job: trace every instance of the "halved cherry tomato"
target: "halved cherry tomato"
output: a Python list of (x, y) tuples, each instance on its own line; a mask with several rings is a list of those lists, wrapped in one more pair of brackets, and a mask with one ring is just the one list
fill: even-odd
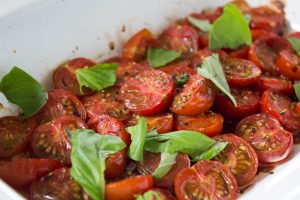
[(158, 70), (148, 70), (138, 74), (134, 77), (128, 79), (120, 89), (121, 97), (125, 103), (126, 107), (130, 110), (136, 114), (146, 115), (150, 115), (157, 114), (161, 112), (167, 108), (171, 102), (173, 98), (174, 88), (174, 84), (170, 76), (163, 72)]
[(235, 58), (228, 58), (226, 59), (222, 59), (221, 63), (224, 70), (224, 73), (228, 82), (228, 84), (232, 87), (244, 87), (254, 83), (261, 74), (261, 70), (252, 62), (247, 60)]
[(50, 172), (58, 168), (62, 167), (62, 165), (59, 161), (48, 159), (18, 159), (20, 160), (16, 160), (8, 162), (2, 163), (0, 166), (0, 178), (6, 182), (10, 185), (15, 188), (21, 188), (29, 186), (32, 182), (36, 181)]
[(175, 190), (176, 196), (178, 200), (191, 200), (198, 199), (221, 200), (236, 200), (238, 195), (237, 184), (235, 178), (232, 174), (229, 169), (220, 163), (221, 162), (206, 160), (200, 161), (190, 168), (182, 169), (177, 175), (175, 179)]
[(277, 119), (271, 115), (262, 113), (260, 114), (252, 115), (245, 118), (238, 123), (236, 130), (236, 134), (241, 137), (248, 142), (253, 147), (257, 154), (258, 158), (260, 164), (272, 164), (283, 160), (288, 157), (292, 149), (293, 145), (293, 137), (291, 133), (283, 129)]
[(105, 199), (108, 200), (135, 200), (135, 195), (139, 194), (143, 194), (145, 192), (149, 190), (153, 187), (153, 179), (151, 175), (144, 175), (142, 176), (137, 176), (133, 177), (123, 180), (115, 182), (108, 183), (106, 186), (105, 191)]
[(23, 117), (19, 116), (6, 116), (8, 117), (4, 117), (0, 118), (0, 158), (8, 158), (23, 151), (27, 149), (31, 137), (34, 130), (37, 125), (37, 124), (34, 118), (28, 119), (24, 119)]
[(210, 56), (214, 53), (218, 54), (220, 59), (225, 59), (230, 56), (224, 51), (220, 49), (212, 51), (207, 48), (204, 48), (195, 53), (190, 57), (191, 61), (191, 63), (192, 67), (196, 69), (200, 65), (201, 65), (206, 57)]
[(222, 130), (223, 126), (224, 119), (222, 115), (216, 113), (210, 112), (206, 113), (203, 113), (197, 116), (182, 116), (178, 115), (176, 118), (176, 129), (179, 130), (192, 130), (200, 132), (205, 134), (210, 137), (220, 134)]
[(191, 16), (193, 16), (195, 18), (202, 20), (207, 20), (211, 23), (213, 23), (223, 12), (223, 7), (218, 7), (215, 9), (207, 9), (202, 11), (204, 12), (198, 13), (192, 13)]
[(257, 172), (258, 164), (258, 159), (255, 150), (251, 147), (249, 143), (237, 136), (232, 134), (225, 134), (214, 137), (215, 140), (219, 141), (228, 142), (228, 143), (224, 150), (215, 157), (214, 156), (214, 160), (218, 161), (227, 166), (235, 177), (239, 187), (244, 187), (248, 185), (255, 176)]
[(61, 162), (66, 165), (70, 165), (71, 161), (70, 162), (71, 150), (71, 144), (69, 140), (69, 137), (65, 131), (66, 129), (71, 130), (75, 130), (80, 128), (82, 129), (86, 128), (85, 123), (80, 119), (74, 116), (59, 116), (54, 119), (51, 123), (43, 124), (37, 127), (34, 132), (32, 136), (31, 143), (31, 147), (36, 154), (41, 158), (48, 158), (60, 161)]
[(70, 175), (70, 169), (68, 168), (60, 168), (50, 172), (47, 176), (43, 177), (38, 181), (33, 183), (30, 188), (30, 199), (35, 200), (55, 199), (72, 200), (88, 200), (87, 196), (79, 184), (73, 180), (73, 179)]
[(254, 41), (261, 38), (275, 37), (276, 35), (275, 33), (262, 29), (251, 29), (251, 34), (253, 42)]
[(147, 49), (150, 44), (151, 46), (151, 43), (155, 43), (155, 39), (151, 32), (148, 29), (144, 28), (136, 33), (124, 44), (123, 51), (123, 57), (130, 60), (139, 61), (145, 58)]
[(300, 32), (294, 32), (292, 33), (291, 33), (287, 36), (293, 38), (300, 39)]
[(241, 46), (239, 49), (235, 50), (227, 50), (227, 51), (231, 57), (242, 59), (247, 59), (248, 57), (249, 46), (243, 45), (245, 46)]
[[(179, 153), (176, 158), (176, 162), (165, 176), (160, 179), (155, 179), (154, 182), (156, 186), (161, 187), (169, 187), (173, 186), (175, 177), (178, 172), (185, 168), (189, 168), (190, 166), (190, 161), (189, 156), (185, 154)], [(161, 158), (161, 154), (159, 153), (154, 153), (144, 151), (144, 161), (139, 163), (138, 162), (137, 169), (140, 174), (152, 174), (158, 166)]]
[[(89, 59), (85, 58), (75, 58), (64, 63), (57, 68), (54, 73), (53, 78), (55, 88), (59, 88), (68, 90), (70, 91), (76, 95), (82, 95), (80, 91), (80, 87), (76, 77), (76, 70), (81, 68), (85, 68), (95, 66), (96, 64), (95, 62)], [(93, 92), (89, 89), (85, 87), (83, 87), (83, 93), (84, 95), (92, 93)]]
[(37, 115), (37, 119), (40, 123), (44, 123), (52, 121), (55, 117), (65, 115), (74, 115), (80, 118), (84, 121), (85, 121), (86, 117), (86, 112), (84, 107), (78, 98), (69, 91), (68, 90), (60, 89), (56, 89), (48, 93), (48, 100), (44, 107), (43, 107)]
[(292, 80), (300, 80), (300, 59), (298, 55), (294, 52), (290, 50), (284, 50), (280, 52), (276, 60), (276, 65), (281, 74), (287, 77)]
[(192, 75), (184, 86), (181, 92), (175, 96), (172, 105), (170, 109), (173, 113), (180, 115), (196, 115), (200, 114), (209, 110), (213, 103), (214, 99), (214, 94), (212, 90), (209, 86), (209, 82), (199, 74), (194, 74), (196, 75)]
[(258, 92), (255, 92), (247, 89), (243, 90), (231, 89), (231, 93), (236, 100), (237, 102), (237, 107), (235, 107), (231, 100), (226, 96), (222, 94), (216, 95), (214, 105), (214, 110), (219, 113), (223, 115), (226, 119), (240, 119), (249, 115), (257, 113), (259, 110), (260, 104), (260, 97)]
[(197, 32), (195, 29), (188, 25), (183, 25), (175, 24), (170, 26), (157, 38), (163, 47), (167, 49), (171, 49), (179, 52), (180, 51), (185, 54), (190, 54), (198, 51), (198, 39), (199, 37)]
[(95, 117), (99, 115), (106, 114), (119, 120), (123, 122), (125, 122), (131, 117), (131, 113), (130, 112), (122, 101), (121, 101), (119, 93), (119, 88), (117, 87), (112, 87), (100, 91), (92, 95), (84, 97), (82, 101), (87, 113), (87, 118), (91, 118)]
[(296, 106), (296, 103), (293, 103), (288, 97), (268, 90), (264, 92), (262, 98), (262, 102), (261, 111), (268, 114), (272, 115), (278, 119), (284, 128), (291, 132), (295, 135), (298, 135), (300, 132), (300, 114), (295, 110)]
[(274, 76), (262, 75), (256, 80), (255, 85), (261, 92), (263, 92), (269, 89), (270, 90), (277, 92), (279, 92), (283, 94), (290, 95), (294, 93), (294, 90), (292, 81), (288, 80), (287, 78)]
[[(158, 200), (176, 200), (176, 199), (168, 190), (160, 188), (154, 188), (146, 192), (156, 192), (154, 193), (158, 194), (158, 195), (160, 199)], [(151, 199), (152, 200), (156, 200), (156, 197), (153, 195)]]

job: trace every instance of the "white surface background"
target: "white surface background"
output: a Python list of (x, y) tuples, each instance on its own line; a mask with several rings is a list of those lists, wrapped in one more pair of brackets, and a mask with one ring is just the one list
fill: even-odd
[[(125, 41), (137, 30), (146, 27), (157, 33), (170, 22), (193, 11), (199, 11), (204, 8), (213, 7), (224, 4), (225, 0), (109, 0), (6, 0), (0, 0), (0, 77), (11, 69), (15, 65), (25, 70), (51, 89), (51, 73), (56, 66), (67, 59), (79, 56), (83, 56), (98, 60), (117, 54)], [(300, 148), (297, 144), (292, 159), (274, 170), (274, 174), (263, 177), (262, 172), (256, 179), (256, 183), (239, 198), (243, 200), (300, 200)], [(300, 30), (298, 22), (300, 22), (300, 0), (287, 0), (287, 16), (292, 23), (292, 27)], [(0, 200), (21, 199), (0, 182)], [(109, 50), (109, 42), (114, 42), (116, 47), (114, 51)], [(256, 5), (266, 1), (260, 0), (251, 0), (251, 4)], [(0, 102), (8, 105), (4, 98), (0, 95)], [(121, 31), (122, 25), (126, 25), (126, 32)], [(4, 115), (4, 111), (0, 111), (0, 115)]]

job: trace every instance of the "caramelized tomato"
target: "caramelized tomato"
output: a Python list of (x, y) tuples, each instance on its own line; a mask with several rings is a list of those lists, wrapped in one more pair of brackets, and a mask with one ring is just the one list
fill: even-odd
[(262, 75), (256, 80), (255, 85), (261, 92), (263, 92), (267, 90), (271, 90), (277, 92), (279, 92), (283, 94), (290, 95), (294, 93), (293, 82), (287, 79), (288, 78), (274, 76)]
[(290, 50), (284, 50), (280, 52), (276, 60), (276, 65), (281, 74), (287, 77), (292, 80), (300, 80), (300, 59), (298, 55), (294, 52)]

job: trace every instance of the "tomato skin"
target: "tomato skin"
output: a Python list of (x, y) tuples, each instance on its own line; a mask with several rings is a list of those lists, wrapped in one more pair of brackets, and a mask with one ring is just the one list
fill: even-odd
[(219, 141), (228, 142), (226, 147), (221, 153), (217, 155), (214, 159), (222, 163), (229, 168), (236, 179), (237, 183), (240, 188), (248, 185), (255, 176), (257, 172), (258, 164), (258, 159), (255, 150), (251, 147), (249, 143), (237, 136), (232, 134), (225, 134), (214, 137), (215, 140)]
[(108, 200), (121, 200), (119, 199), (126, 200), (135, 200), (135, 195), (137, 194), (141, 194), (149, 190), (153, 187), (153, 179), (151, 175), (144, 175), (142, 176), (137, 176), (133, 177), (123, 180), (106, 184), (105, 191), (105, 199)]
[(203, 113), (197, 116), (179, 116), (179, 114), (176, 118), (176, 130), (191, 130), (200, 132), (210, 137), (212, 137), (218, 135), (222, 132), (224, 119), (222, 115), (216, 113), (210, 112), (206, 113)]
[(236, 50), (228, 50), (230, 56), (236, 58), (243, 59), (247, 59), (248, 57), (249, 46), (243, 46), (238, 49)]
[(263, 92), (267, 90), (271, 90), (277, 92), (279, 92), (283, 94), (290, 95), (294, 93), (293, 82), (283, 77), (281, 77), (262, 75), (256, 80), (255, 85), (261, 92)]
[(276, 65), (281, 74), (287, 77), (292, 80), (300, 80), (300, 59), (298, 55), (292, 51), (290, 50), (284, 50), (280, 52), (276, 59)]
[[(236, 181), (230, 170), (219, 162), (215, 161), (207, 160), (200, 161), (190, 168), (183, 169), (176, 175), (175, 182), (175, 193), (178, 200), (205, 199), (205, 195), (207, 199), (224, 200), (233, 200), (237, 199), (238, 194)], [(226, 188), (226, 191), (222, 190), (222, 189)], [(215, 185), (219, 183), (221, 185)]]
[[(154, 179), (154, 184), (156, 185), (154, 186), (167, 188), (173, 186), (175, 177), (178, 172), (185, 168), (189, 168), (190, 166), (190, 161), (189, 156), (185, 154), (179, 153), (176, 158), (176, 162), (165, 176), (160, 179)], [(138, 163), (137, 168), (138, 172), (141, 174), (152, 174), (158, 166), (161, 158), (161, 154), (159, 153), (154, 153), (144, 151), (144, 159), (143, 163)]]
[(218, 54), (220, 59), (225, 59), (229, 57), (228, 52), (227, 54), (224, 50), (220, 49), (212, 51), (207, 48), (204, 48), (195, 53), (191, 56), (191, 64), (194, 69), (197, 69), (198, 66), (202, 64), (205, 58), (210, 56), (214, 53)]
[(263, 29), (251, 29), (251, 34), (253, 42), (254, 41), (258, 39), (263, 38), (275, 37), (278, 35), (276, 34)]
[(20, 160), (16, 160), (4, 163), (0, 165), (0, 175), (1, 179), (8, 183), (10, 185), (15, 188), (23, 188), (28, 186), (33, 182), (44, 176), (50, 172), (58, 168), (62, 167), (62, 164), (58, 161), (53, 160), (49, 159), (18, 159)]
[(124, 84), (120, 89), (121, 97), (125, 103), (125, 106), (135, 114), (146, 115), (152, 115), (160, 113), (166, 109), (172, 101), (174, 93), (174, 84), (169, 75), (161, 71), (157, 70), (147, 70), (127, 80)]
[(21, 152), (26, 150), (28, 148), (32, 134), (37, 124), (34, 118), (26, 119), (20, 116), (8, 116), (0, 118), (0, 158), (9, 158)]
[(197, 115), (202, 113), (208, 111), (213, 104), (214, 98), (214, 94), (212, 90), (209, 86), (209, 82), (199, 74), (194, 74), (196, 75), (191, 76), (185, 85), (180, 93), (176, 95), (174, 99), (171, 107), (170, 110), (174, 113), (178, 115)]
[[(176, 199), (168, 190), (160, 188), (154, 188), (148, 191), (151, 191), (156, 192), (160, 198), (160, 200), (176, 200)], [(154, 196), (151, 198), (155, 198)]]
[(294, 33), (290, 33), (288, 36), (289, 38), (293, 38), (300, 39), (300, 32), (292, 32)]

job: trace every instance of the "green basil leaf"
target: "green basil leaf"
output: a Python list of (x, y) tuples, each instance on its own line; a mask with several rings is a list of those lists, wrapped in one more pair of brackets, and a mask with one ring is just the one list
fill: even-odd
[(0, 90), (6, 97), (9, 101), (17, 105), (23, 109), (24, 114), (25, 118), (30, 117), (39, 111), (46, 103), (48, 99), (48, 95), (42, 85), (32, 77), (24, 71), (17, 67), (13, 67), (13, 69), (3, 77), (0, 83)]
[(153, 48), (149, 47), (147, 51), (147, 60), (149, 64), (153, 67), (160, 67), (165, 65), (173, 61), (181, 56), (181, 52), (177, 52), (172, 50), (167, 50), (160, 48)]
[(188, 16), (187, 18), (190, 23), (199, 29), (205, 32), (209, 32), (211, 30), (212, 26), (212, 24), (207, 20), (202, 20), (195, 18), (191, 16)]
[(84, 86), (96, 91), (99, 91), (103, 89), (114, 85), (116, 81), (116, 78), (115, 71), (117, 67), (117, 64), (113, 63), (106, 63), (104, 64), (99, 64), (93, 67), (78, 69), (76, 71), (76, 75), (80, 88), (81, 94), (82, 92), (82, 87)]
[(202, 152), (198, 155), (193, 158), (192, 161), (195, 162), (202, 160), (209, 160), (216, 156), (217, 155), (222, 151), (224, 150), (228, 143), (229, 142), (223, 142), (217, 141), (217, 142), (207, 149), (206, 151)]
[(140, 194), (136, 195), (136, 200), (162, 200), (160, 196), (156, 191), (150, 191), (152, 190), (148, 191), (142, 195)]
[(244, 44), (250, 45), (252, 41), (250, 29), (246, 20), (244, 16), (239, 9), (235, 6), (231, 4), (227, 4), (224, 8), (223, 13), (214, 23), (209, 33), (209, 49), (214, 49), (225, 48), (236, 49)]
[(197, 73), (210, 80), (225, 94), (230, 98), (236, 108), (237, 104), (237, 103), (235, 99), (232, 95), (230, 91), (230, 89), (226, 80), (222, 66), (219, 60), (219, 58), (217, 54), (213, 54), (213, 55), (206, 58), (204, 60), (201, 68), (198, 68)]
[(145, 141), (144, 149), (145, 151), (149, 151), (153, 153), (159, 153), (166, 152), (166, 151), (169, 147), (169, 141), (164, 142), (160, 142), (153, 139), (147, 139), (146, 137), (146, 143)]
[(297, 97), (299, 102), (300, 102), (300, 83), (296, 83), (295, 85), (294, 83), (294, 87), (295, 93)]
[(174, 164), (176, 163), (177, 153), (169, 154), (171, 153), (164, 152), (162, 154), (161, 152), (161, 157), (160, 162), (158, 166), (155, 170), (152, 175), (154, 178), (159, 179), (163, 177), (169, 172), (173, 165)]
[(128, 152), (128, 156), (133, 160), (141, 162), (143, 162), (143, 154), (144, 146), (146, 138), (147, 128), (147, 123), (145, 118), (143, 117), (141, 117), (138, 121), (138, 123), (134, 126), (128, 127), (126, 128), (127, 132), (131, 135), (131, 139), (132, 141), (129, 148)]
[(105, 169), (105, 161), (108, 156), (113, 154), (125, 148), (126, 144), (122, 140), (120, 137), (109, 135), (101, 135), (96, 133), (92, 130), (83, 129), (79, 129), (75, 131), (67, 131), (71, 136), (72, 147), (71, 160), (72, 165), (71, 170), (71, 175), (75, 181), (79, 183), (82, 187), (93, 200), (105, 200), (105, 177), (104, 173)]
[(245, 14), (244, 17), (248, 25), (248, 27), (251, 21), (251, 15), (247, 14)]
[(291, 44), (293, 48), (297, 53), (299, 56), (300, 54), (300, 40), (299, 39), (290, 37), (291, 38), (288, 38), (289, 43)]

